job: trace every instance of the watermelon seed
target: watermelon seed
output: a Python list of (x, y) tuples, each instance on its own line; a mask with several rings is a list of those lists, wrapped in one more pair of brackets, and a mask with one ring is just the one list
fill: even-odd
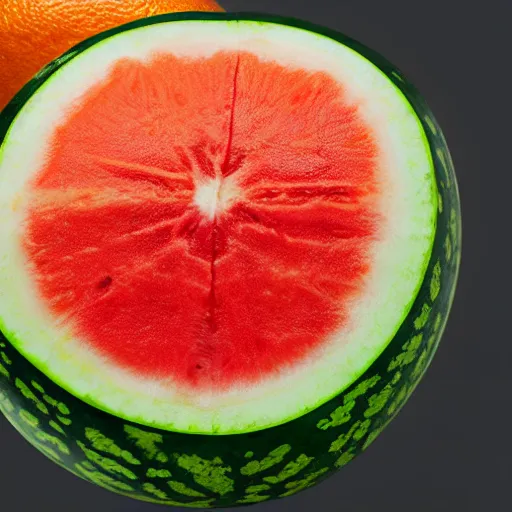
[(108, 289), (108, 288), (112, 283), (112, 277), (110, 276), (106, 276), (104, 279), (99, 282), (97, 286), (99, 290), (100, 289)]

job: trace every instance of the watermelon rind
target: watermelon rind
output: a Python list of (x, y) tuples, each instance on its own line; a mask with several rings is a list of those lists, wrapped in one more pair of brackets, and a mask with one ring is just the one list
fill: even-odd
[[(428, 155), (435, 178), (431, 186), (436, 195), (429, 205), (435, 205), (435, 216), (430, 224), (433, 236), (408, 303), (397, 319), (392, 336), (384, 341), (344, 383), (339, 383), (336, 394), (329, 393), (306, 409), (280, 419), (243, 428), (230, 436), (229, 421), (209, 430), (204, 424), (193, 425), (191, 416), (181, 421), (189, 427), (178, 433), (179, 425), (162, 425), (131, 414), (124, 415), (87, 395), (77, 392), (76, 383), (61, 380), (23, 348), (17, 332), (9, 329), (2, 314), (0, 345), (0, 408), (7, 418), (24, 437), (47, 457), (87, 481), (132, 498), (166, 505), (202, 508), (246, 505), (289, 496), (317, 484), (338, 470), (367, 448), (398, 413), (422, 378), (435, 353), (444, 330), (454, 297), (460, 262), (461, 238), (460, 203), (452, 161), (441, 129), (421, 95), (394, 66), (373, 51), (339, 33), (299, 20), (252, 13), (186, 13), (160, 16), (128, 24), (85, 41), (52, 63), (27, 84), (6, 108), (0, 118), (0, 169), (5, 158), (5, 142), (14, 136), (13, 125), (22, 111), (28, 112), (32, 108), (31, 99), (80, 54), (118, 34), (155, 25), (179, 22), (221, 23), (246, 22), (258, 27), (269, 24), (290, 27), (336, 41), (365, 57), (399, 90), (421, 127), (422, 139), (428, 146)], [(7, 304), (20, 284), (11, 276), (6, 287), (5, 274), (0, 289), (0, 304)], [(11, 263), (3, 252), (0, 258), (0, 269), (8, 268)], [(31, 316), (22, 310), (26, 324), (31, 324)], [(274, 402), (272, 409), (284, 405)]]

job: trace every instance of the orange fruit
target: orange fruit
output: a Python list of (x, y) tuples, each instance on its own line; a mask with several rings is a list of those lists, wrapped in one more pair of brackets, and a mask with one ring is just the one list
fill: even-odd
[(224, 10), (213, 0), (0, 0), (0, 110), (4, 108), (16, 93), (44, 66), (79, 42), (100, 32), (139, 18), (171, 12), (190, 11), (220, 11)]

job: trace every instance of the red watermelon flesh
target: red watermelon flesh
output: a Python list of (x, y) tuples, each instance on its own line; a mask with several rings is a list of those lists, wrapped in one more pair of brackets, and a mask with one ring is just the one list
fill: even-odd
[(361, 293), (372, 263), (371, 250), (379, 235), (379, 195), (384, 184), (377, 165), (379, 153), (372, 130), (340, 83), (327, 73), (289, 68), (245, 52), (221, 51), (207, 58), (181, 58), (164, 52), (145, 62), (128, 58), (118, 61), (105, 79), (87, 92), (70, 110), (52, 136), (44, 164), (33, 180), (23, 245), (44, 302), (55, 318), (102, 356), (138, 376), (173, 382), (183, 388), (223, 390), (276, 376), (320, 349), (330, 333), (347, 324), (351, 302)]

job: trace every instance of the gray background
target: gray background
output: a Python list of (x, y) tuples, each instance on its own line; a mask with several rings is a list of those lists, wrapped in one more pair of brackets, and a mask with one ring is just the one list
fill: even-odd
[[(511, 192), (510, 137), (511, 93), (510, 68), (512, 0), (469, 1), (465, 0), (223, 0), (225, 9), (268, 12), (302, 18), (341, 31), (383, 54), (409, 77), (425, 96), (445, 132), (456, 167), (462, 200), (464, 237), (461, 274), (456, 299), (440, 350), (421, 385), (403, 410), (368, 451), (323, 484), (289, 499), (253, 506), (254, 512), (342, 511), (358, 512), (489, 511), (511, 509), (507, 486), (512, 475), (510, 429), (512, 335), (506, 327), (511, 303), (510, 280), (507, 270)], [(36, 508), (56, 512), (148, 512), (165, 508), (138, 502), (106, 492), (77, 478), (53, 464), (26, 443), (4, 419), (0, 418), (0, 506), (4, 511), (24, 512)]]

